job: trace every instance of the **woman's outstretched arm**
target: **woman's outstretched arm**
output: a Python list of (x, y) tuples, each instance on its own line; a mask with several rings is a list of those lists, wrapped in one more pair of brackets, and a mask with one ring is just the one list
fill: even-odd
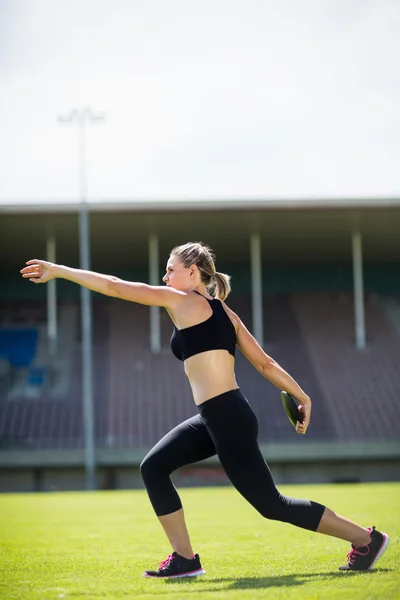
[(36, 283), (45, 283), (56, 278), (60, 278), (65, 279), (87, 288), (88, 289), (109, 296), (146, 305), (153, 306), (173, 307), (180, 301), (185, 294), (175, 289), (164, 286), (153, 286), (143, 283), (126, 281), (113, 276), (69, 267), (52, 263), (42, 260), (33, 259), (26, 262), (27, 266), (20, 270), (22, 277)]

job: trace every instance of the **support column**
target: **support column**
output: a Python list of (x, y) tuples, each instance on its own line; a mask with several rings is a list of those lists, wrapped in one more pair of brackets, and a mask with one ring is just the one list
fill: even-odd
[[(92, 315), (91, 292), (86, 288), (81, 286), (81, 319), (82, 341), (82, 389), (85, 469), (86, 489), (93, 490), (97, 488), (96, 459), (96, 453), (94, 399), (93, 364), (92, 325)], [(104, 115), (94, 114), (90, 108), (79, 109), (75, 107), (70, 114), (59, 118), (60, 122), (76, 125), (79, 174), (79, 196), (80, 200), (79, 215), (79, 265), (81, 270), (90, 270), (90, 220), (88, 200), (87, 154), (86, 143), (86, 130), (89, 123), (104, 120)]]
[(252, 333), (262, 348), (264, 346), (263, 325), (263, 319), (262, 284), (262, 274), (261, 251), (261, 242), (259, 233), (251, 234), (250, 241), (251, 275), (252, 303), (252, 321), (253, 329)]
[(357, 231), (352, 233), (352, 250), (353, 272), (354, 296), (355, 333), (355, 340), (357, 349), (361, 349), (365, 348), (366, 344), (365, 321), (364, 306), (363, 274), (362, 253), (362, 240), (361, 233)]
[[(83, 384), (82, 390), (83, 396), (83, 424), (84, 428), (86, 487), (87, 490), (94, 490), (97, 488), (95, 434), (94, 397), (93, 366), (92, 325), (92, 292), (88, 289), (82, 286), (81, 289), (81, 314), (82, 348)], [(80, 268), (84, 270), (90, 270), (90, 243), (89, 222), (88, 205), (86, 201), (80, 204), (79, 227)]]
[[(160, 285), (159, 264), (159, 244), (157, 235), (154, 234), (149, 237), (149, 277), (150, 285)], [(160, 316), (160, 306), (150, 306), (150, 348), (153, 353), (159, 353), (161, 350), (161, 339)]]
[[(97, 487), (96, 451), (95, 430), (94, 388), (93, 371), (93, 346), (92, 323), (92, 293), (88, 288), (81, 286), (81, 315), (83, 379), (82, 383), (83, 405), (84, 450), (86, 489), (94, 491)], [(89, 271), (91, 267), (90, 226), (90, 219), (88, 199), (87, 163), (86, 146), (86, 119), (83, 113), (79, 118), (78, 134), (79, 164), (80, 205), (79, 212), (79, 261), (80, 269)]]
[[(57, 328), (57, 308), (56, 285), (56, 279), (49, 281), (46, 287), (47, 299), (47, 332), (49, 353), (54, 356), (56, 354), (58, 333)], [(56, 262), (56, 241), (54, 236), (49, 236), (47, 239), (46, 251), (47, 261), (54, 263)]]

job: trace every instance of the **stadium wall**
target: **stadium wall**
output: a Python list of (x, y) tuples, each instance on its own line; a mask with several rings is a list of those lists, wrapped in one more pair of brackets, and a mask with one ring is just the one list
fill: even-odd
[[(342, 444), (333, 443), (310, 444), (303, 448), (297, 444), (283, 444), (261, 445), (261, 450), (271, 469), (276, 484), (326, 483), (349, 483), (399, 481), (400, 450), (397, 442), (376, 443)], [(0, 467), (0, 492), (43, 492), (85, 489), (85, 472), (83, 466), (83, 453), (79, 451), (61, 451), (55, 452), (37, 451), (30, 453), (15, 451), (2, 456)], [(144, 489), (138, 466), (148, 450), (136, 451), (121, 450), (117, 451), (103, 450), (97, 451), (97, 489)], [(212, 485), (231, 485), (220, 466), (217, 459), (213, 458), (178, 470), (172, 476), (174, 483), (180, 487)]]

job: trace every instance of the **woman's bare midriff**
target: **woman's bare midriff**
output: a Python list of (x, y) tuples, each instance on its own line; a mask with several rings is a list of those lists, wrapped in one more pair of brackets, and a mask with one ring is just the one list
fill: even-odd
[(193, 356), (187, 359), (184, 363), (185, 372), (188, 378), (192, 390), (195, 403), (199, 405), (212, 398), (228, 391), (238, 388), (234, 371), (234, 357), (225, 350), (211, 350)]

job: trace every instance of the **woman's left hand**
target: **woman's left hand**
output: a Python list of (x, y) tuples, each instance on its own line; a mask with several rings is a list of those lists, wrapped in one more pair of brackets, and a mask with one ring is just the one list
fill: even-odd
[(56, 278), (55, 270), (56, 266), (52, 263), (47, 261), (34, 259), (26, 262), (27, 266), (20, 270), (23, 278), (26, 278), (30, 281), (36, 284), (41, 283), (45, 283), (55, 278)]
[(297, 433), (301, 434), (305, 434), (310, 423), (311, 411), (311, 400), (308, 398), (307, 400), (303, 400), (300, 405), (299, 410), (303, 416), (303, 422), (301, 423), (297, 422), (295, 429)]

